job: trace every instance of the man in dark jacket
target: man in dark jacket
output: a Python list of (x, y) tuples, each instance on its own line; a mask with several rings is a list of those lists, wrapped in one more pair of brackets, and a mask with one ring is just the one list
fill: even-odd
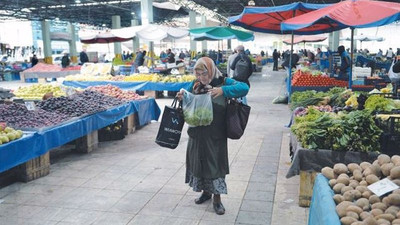
[(89, 62), (88, 56), (85, 51), (86, 50), (84, 50), (80, 52), (80, 59), (81, 65), (82, 65), (87, 62)]
[(68, 54), (69, 53), (64, 53), (64, 56), (62, 57), (61, 62), (62, 68), (65, 68), (70, 65), (70, 60)]
[[(235, 59), (232, 63), (230, 67), (231, 69), (235, 71), (234, 74), (233, 79), (243, 82), (245, 82), (250, 88), (250, 84), (248, 78), (252, 75), (253, 69), (251, 61), (249, 57), (245, 54), (244, 47), (243, 45), (239, 45), (236, 49), (236, 50), (238, 53), (237, 57)], [(238, 69), (237, 67), (237, 63), (240, 61), (238, 60), (243, 60), (245, 61), (247, 65), (246, 72), (248, 74), (237, 74)], [(239, 77), (240, 75), (240, 79)]]
[(38, 59), (36, 55), (37, 54), (34, 54), (31, 60), (32, 67), (33, 67), (38, 63)]
[(273, 67), (273, 71), (278, 71), (278, 67), (279, 53), (278, 54), (277, 49), (274, 49), (273, 56), (273, 63), (274, 61)]
[(340, 54), (341, 58), (341, 63), (340, 67), (337, 68), (338, 73), (339, 71), (339, 75), (338, 79), (347, 81), (349, 79), (350, 65), (350, 57), (344, 47), (345, 46), (339, 46), (338, 49), (338, 53)]
[[(292, 55), (291, 68), (296, 68), (296, 66), (299, 60), (299, 58), (298, 54), (293, 53)], [(285, 57), (285, 61), (284, 61), (281, 66), (287, 69), (288, 69), (290, 61), (290, 54), (289, 54)]]
[(168, 63), (175, 63), (175, 54), (170, 50), (172, 49), (168, 49), (167, 51), (167, 55)]

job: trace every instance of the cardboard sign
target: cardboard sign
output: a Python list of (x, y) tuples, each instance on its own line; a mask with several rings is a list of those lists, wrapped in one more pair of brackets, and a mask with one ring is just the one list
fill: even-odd
[(387, 193), (397, 189), (400, 187), (387, 178), (385, 178), (368, 186), (369, 191), (370, 190), (379, 197)]

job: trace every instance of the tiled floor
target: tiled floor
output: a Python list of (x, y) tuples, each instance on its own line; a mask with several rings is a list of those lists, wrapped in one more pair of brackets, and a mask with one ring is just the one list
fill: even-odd
[[(15, 183), (0, 190), (0, 224), (41, 224), (142, 224), (146, 225), (167, 224), (227, 225), (232, 224), (283, 224), (288, 225), (306, 224), (307, 210), (297, 206), (298, 177), (286, 179), (285, 174), (290, 162), (288, 151), (288, 129), (283, 126), (289, 121), (290, 115), (287, 105), (276, 105), (271, 103), (284, 87), (284, 72), (267, 71), (251, 76), (251, 88), (247, 101), (252, 107), (251, 114), (245, 135), (239, 140), (229, 140), (230, 173), (227, 177), (228, 195), (222, 197), (227, 213), (221, 216), (215, 214), (210, 201), (200, 205), (193, 204), (198, 193), (193, 192), (184, 182), (185, 168), (185, 152), (187, 141), (187, 133), (183, 133), (180, 145), (174, 151), (160, 147), (153, 143), (159, 124), (152, 123), (138, 130), (121, 141), (101, 143), (99, 149), (89, 154), (68, 153), (52, 165), (50, 175), (28, 183)], [(165, 104), (170, 104), (171, 99), (156, 100), (162, 109)]]

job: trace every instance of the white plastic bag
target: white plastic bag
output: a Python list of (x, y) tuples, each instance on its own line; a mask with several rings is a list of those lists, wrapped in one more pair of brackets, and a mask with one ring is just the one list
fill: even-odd
[(390, 68), (388, 72), (388, 75), (390, 79), (392, 82), (396, 82), (400, 80), (400, 74), (396, 73), (393, 72), (393, 67), (395, 63), (395, 60), (393, 60), (393, 61)]
[(185, 90), (184, 90), (182, 107), (184, 115), (184, 119), (187, 124), (194, 127), (199, 126), (205, 126), (210, 125), (213, 120), (213, 111), (211, 95), (208, 93), (203, 94), (195, 95)]

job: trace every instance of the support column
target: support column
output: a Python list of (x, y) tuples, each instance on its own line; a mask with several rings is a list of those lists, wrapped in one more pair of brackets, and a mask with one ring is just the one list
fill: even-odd
[[(191, 29), (196, 28), (196, 12), (193, 11), (189, 11), (189, 28)], [(191, 40), (190, 43), (190, 50), (192, 51), (197, 52), (197, 50), (196, 41)]]
[(69, 51), (72, 64), (73, 63), (78, 63), (77, 56), (78, 55), (76, 46), (76, 42), (75, 27), (73, 24), (69, 23), (68, 24), (68, 29), (67, 27), (69, 34), (70, 32), (71, 37), (71, 41), (69, 43)]
[(333, 51), (337, 51), (337, 49), (339, 45), (339, 38), (340, 34), (339, 32), (341, 31), (336, 31), (329, 34), (329, 46), (332, 52)]
[(42, 36), (43, 42), (44, 60), (45, 63), (48, 64), (52, 64), (52, 52), (50, 34), (50, 21), (44, 20), (42, 21), (41, 22)]
[[(133, 53), (135, 53), (137, 49), (141, 48), (140, 47), (140, 45), (139, 38), (135, 36), (133, 39)], [(139, 24), (139, 23), (138, 19), (134, 19), (132, 20), (131, 21), (131, 26), (138, 26)]]
[(231, 49), (232, 51), (232, 48), (231, 39), (228, 39), (227, 42), (227, 49)]
[[(354, 42), (353, 45), (354, 48), (350, 50), (353, 51), (355, 48), (358, 52), (359, 48), (358, 50), (357, 40), (352, 41)], [(354, 29), (354, 35), (355, 37), (358, 33), (358, 29)], [(360, 47), (362, 47), (361, 45)], [(349, 53), (350, 55), (350, 52)]]
[[(114, 42), (114, 50), (115, 58), (123, 59), (122, 58), (121, 54), (122, 52), (121, 47), (121, 43), (119, 42)], [(120, 20), (121, 20), (119, 15), (114, 15), (116, 16), (112, 16), (112, 29), (117, 29), (121, 28), (121, 24)]]
[[(142, 25), (145, 25), (152, 24), (154, 20), (153, 19), (153, 0), (141, 0), (141, 13)], [(148, 46), (148, 51), (147, 56), (151, 57), (150, 58), (150, 63), (149, 60), (147, 66), (151, 68), (154, 64), (154, 58), (153, 58), (155, 54), (154, 51), (154, 43), (152, 42), (147, 42)]]
[[(207, 23), (206, 18), (203, 14), (201, 17), (201, 25), (202, 27), (206, 27), (207, 26), (206, 21)], [(202, 42), (202, 48), (203, 52), (205, 50), (207, 50), (207, 41), (205, 40), (203, 41)]]

